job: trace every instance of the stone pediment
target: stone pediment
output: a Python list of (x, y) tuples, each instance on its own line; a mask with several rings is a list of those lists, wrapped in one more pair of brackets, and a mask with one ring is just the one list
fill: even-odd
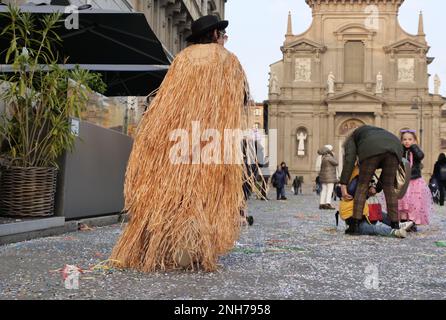
[(326, 99), (326, 103), (361, 103), (376, 103), (381, 104), (385, 101), (383, 99), (374, 95), (356, 90), (336, 95), (333, 96)]
[(417, 53), (421, 51), (427, 53), (427, 51), (431, 48), (425, 44), (409, 39), (405, 39), (400, 41), (399, 41), (391, 45), (384, 47), (385, 52), (388, 53)]
[(324, 53), (327, 49), (328, 48), (324, 45), (308, 39), (301, 39), (290, 42), (283, 47), (282, 46), (282, 51), (304, 52), (310, 52), (312, 53), (317, 52)]
[(337, 36), (359, 35), (370, 36), (376, 35), (376, 32), (370, 30), (364, 26), (364, 24), (353, 23), (349, 23), (347, 24), (342, 26), (333, 33)]

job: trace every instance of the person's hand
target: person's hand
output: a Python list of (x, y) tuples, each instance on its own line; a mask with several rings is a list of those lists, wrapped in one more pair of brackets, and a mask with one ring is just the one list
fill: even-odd
[(348, 201), (353, 200), (353, 197), (349, 194), (348, 194), (347, 190), (347, 186), (345, 185), (341, 185), (341, 189), (342, 195), (343, 200)]
[(377, 193), (377, 191), (375, 187), (370, 187), (369, 190), (369, 196), (375, 196)]

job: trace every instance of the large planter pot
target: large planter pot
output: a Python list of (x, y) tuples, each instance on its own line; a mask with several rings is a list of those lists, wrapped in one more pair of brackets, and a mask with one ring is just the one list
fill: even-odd
[(52, 167), (48, 168), (34, 167), (24, 168), (26, 167), (1, 167), (0, 180), (0, 215), (8, 216), (35, 217), (50, 216), (54, 215), (57, 169)]

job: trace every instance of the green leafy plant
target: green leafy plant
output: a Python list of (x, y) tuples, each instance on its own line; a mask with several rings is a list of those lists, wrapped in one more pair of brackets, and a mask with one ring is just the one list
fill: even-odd
[(105, 91), (106, 87), (100, 76), (81, 69), (77, 67), (72, 70), (66, 70), (59, 64), (58, 49), (62, 41), (56, 31), (61, 23), (61, 14), (57, 13), (46, 15), (38, 21), (31, 13), (22, 12), (17, 7), (9, 6), (8, 12), (3, 14), (10, 22), (0, 35), (11, 40), (5, 55), (6, 59), (5, 64), (12, 66), (13, 71), (2, 76), (6, 89), (1, 93), (0, 98), (6, 103), (6, 111), (0, 118), (0, 141), (2, 143), (2, 156), (10, 166), (31, 167), (40, 167), (57, 166), (57, 160), (60, 155), (67, 150), (71, 151), (74, 145), (75, 137), (71, 130), (70, 117), (80, 117), (80, 113), (86, 106), (91, 89), (90, 85), (101, 91)]

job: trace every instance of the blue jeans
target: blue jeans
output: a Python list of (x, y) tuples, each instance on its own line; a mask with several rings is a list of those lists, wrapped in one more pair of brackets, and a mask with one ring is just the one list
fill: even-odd
[(359, 231), (361, 235), (382, 236), (393, 236), (392, 232), (393, 230), (390, 226), (390, 219), (387, 214), (383, 212), (383, 222), (378, 222), (375, 224), (369, 224), (367, 220), (365, 219), (360, 223), (359, 227)]
[(283, 186), (279, 188), (276, 188), (277, 194), (277, 200), (281, 200), (280, 199), (285, 197), (285, 186)]

